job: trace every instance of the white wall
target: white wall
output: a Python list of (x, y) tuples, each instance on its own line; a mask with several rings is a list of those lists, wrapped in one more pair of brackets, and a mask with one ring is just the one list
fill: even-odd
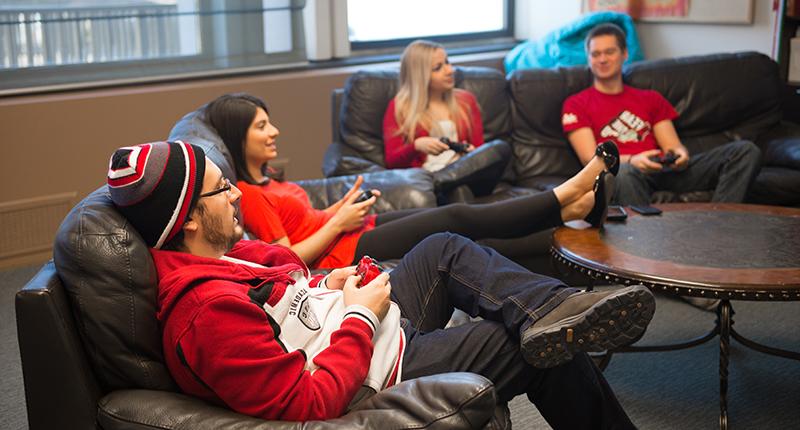
[[(641, 46), (647, 59), (667, 58), (714, 53), (753, 50), (773, 56), (773, 38), (776, 14), (772, 9), (774, 0), (754, 0), (754, 22), (750, 24), (688, 24), (637, 22), (636, 26)], [(515, 25), (516, 38), (522, 39), (537, 39), (550, 32), (579, 17), (581, 13), (581, 0), (516, 0)]]

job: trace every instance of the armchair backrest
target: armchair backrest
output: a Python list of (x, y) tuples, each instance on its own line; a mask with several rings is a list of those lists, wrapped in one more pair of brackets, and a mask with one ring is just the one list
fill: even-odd
[(175, 391), (176, 386), (163, 361), (161, 334), (156, 316), (157, 302), (157, 284), (156, 271), (149, 251), (139, 234), (114, 207), (105, 185), (88, 196), (72, 209), (58, 229), (54, 246), (54, 260), (57, 271), (71, 304), (72, 310), (85, 353), (103, 392), (126, 388), (140, 388)]
[[(385, 111), (398, 89), (398, 71), (394, 69), (373, 71), (360, 71), (349, 77), (341, 95), (335, 91), (332, 97), (334, 125), (333, 139), (352, 149), (362, 157), (380, 166), (384, 166), (383, 132), (382, 127)], [(508, 136), (510, 132), (510, 110), (506, 80), (502, 73), (495, 69), (484, 67), (457, 67), (455, 71), (456, 79), (456, 87), (466, 89), (475, 95), (480, 106), (484, 124), (484, 137), (486, 141)]]

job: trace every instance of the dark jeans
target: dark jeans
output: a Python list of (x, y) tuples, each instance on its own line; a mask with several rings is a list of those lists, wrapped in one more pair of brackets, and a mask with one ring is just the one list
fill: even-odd
[(653, 191), (665, 190), (679, 193), (694, 191), (713, 191), (712, 201), (719, 202), (739, 203), (743, 201), (752, 182), (760, 168), (760, 151), (756, 145), (749, 141), (741, 140), (722, 145), (703, 153), (691, 156), (688, 166), (684, 171), (646, 174), (627, 163), (623, 163), (616, 178), (613, 203), (623, 205), (648, 205)]
[[(559, 429), (601, 428), (605, 429), (634, 428), (602, 374), (586, 354), (578, 354), (571, 362), (549, 369), (532, 368), (520, 354), (520, 333), (576, 291), (555, 279), (532, 273), (487, 247), (483, 247), (459, 235), (443, 233), (430, 236), (413, 249), (391, 273), (392, 299), (400, 308), (408, 343), (403, 362), (403, 379), (456, 371), (479, 373), (493, 381), (500, 400), (507, 401), (524, 392), (552, 427)], [(454, 307), (484, 320), (444, 329)]]

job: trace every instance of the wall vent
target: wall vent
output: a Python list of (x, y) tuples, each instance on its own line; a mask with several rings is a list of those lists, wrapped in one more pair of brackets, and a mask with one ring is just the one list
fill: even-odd
[(55, 234), (61, 222), (74, 204), (77, 192), (70, 192), (34, 198), (0, 203), (0, 260), (48, 251), (52, 249)]

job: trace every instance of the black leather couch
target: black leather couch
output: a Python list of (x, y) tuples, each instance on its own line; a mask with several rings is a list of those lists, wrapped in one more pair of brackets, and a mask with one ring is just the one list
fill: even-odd
[[(675, 122), (680, 137), (691, 153), (698, 153), (739, 138), (753, 140), (763, 153), (763, 166), (748, 196), (747, 202), (780, 205), (800, 205), (800, 126), (783, 121), (782, 99), (785, 92), (776, 63), (765, 55), (753, 52), (744, 52), (638, 62), (626, 67), (623, 79), (633, 86), (658, 90), (669, 100), (681, 115)], [(579, 171), (580, 163), (563, 134), (560, 119), (561, 106), (567, 97), (591, 85), (592, 78), (587, 66), (566, 68), (518, 70), (506, 78), (498, 71), (486, 68), (466, 67), (457, 69), (457, 85), (476, 93), (483, 114), (486, 140), (498, 138), (509, 141), (513, 148), (513, 157), (502, 184), (497, 187), (501, 198), (527, 191), (541, 191), (550, 189)], [(323, 173), (329, 176), (381, 168), (383, 156), (381, 121), (384, 111), (396, 89), (397, 72), (392, 71), (358, 72), (349, 79), (344, 89), (333, 92), (333, 142), (325, 153)], [(710, 199), (710, 192), (679, 194), (660, 192), (653, 195), (653, 201), (701, 201)]]
[[(302, 423), (263, 421), (180, 394), (163, 361), (160, 329), (156, 318), (157, 302), (156, 271), (148, 250), (138, 234), (114, 208), (105, 185), (92, 193), (73, 208), (59, 228), (54, 245), (54, 258), (16, 295), (16, 317), (30, 429), (77, 428), (128, 429), (361, 429), (384, 428), (407, 429), (507, 429), (511, 427), (507, 405), (497, 405), (493, 384), (477, 374), (451, 373), (405, 381), (360, 403), (343, 417), (331, 420)], [(435, 204), (429, 178), (420, 170), (422, 176), (398, 171), (367, 175), (367, 182), (385, 190), (381, 210)], [(197, 131), (191, 123), (195, 111), (182, 121), (173, 133), (201, 146), (231, 179), (235, 179), (219, 143), (191, 134)], [(302, 182), (316, 202), (322, 204), (339, 198), (348, 189), (353, 177)]]

